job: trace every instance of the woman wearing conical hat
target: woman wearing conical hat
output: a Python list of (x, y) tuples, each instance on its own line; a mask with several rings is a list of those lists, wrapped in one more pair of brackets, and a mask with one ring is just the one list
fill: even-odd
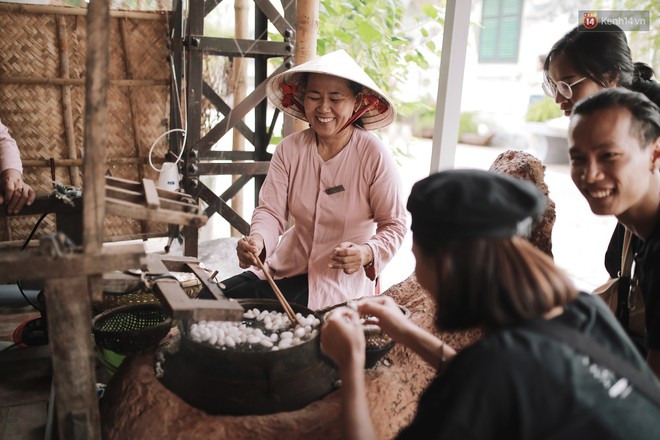
[[(371, 79), (345, 51), (336, 51), (275, 76), (267, 84), (267, 94), (272, 103), (285, 113), (309, 123), (309, 129), (287, 136), (276, 148), (252, 218), (250, 235), (238, 242), (237, 250), (240, 266), (248, 270), (224, 281), (226, 296), (237, 298), (274, 298), (274, 294), (258, 268), (254, 255), (259, 257), (289, 301), (317, 309), (375, 293), (377, 277), (399, 248), (407, 230), (398, 172), (390, 152), (369, 130), (385, 127), (396, 118), (393, 106)], [(295, 226), (286, 228), (291, 217)]]

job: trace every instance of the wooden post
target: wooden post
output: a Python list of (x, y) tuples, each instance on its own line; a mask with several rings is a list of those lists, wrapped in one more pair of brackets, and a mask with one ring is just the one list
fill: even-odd
[[(53, 374), (59, 438), (64, 439), (101, 439), (99, 408), (95, 390), (94, 358), (91, 342), (91, 295), (101, 297), (102, 279), (100, 274), (93, 276), (69, 279), (48, 279), (45, 286), (48, 314), (49, 342), (52, 348)], [(86, 97), (83, 214), (83, 250), (85, 255), (96, 256), (102, 252), (103, 236), (103, 225), (105, 213), (105, 155), (109, 50), (108, 45), (110, 13), (108, 0), (91, 0), (88, 8), (87, 33)]]
[(60, 439), (101, 439), (99, 410), (95, 387), (95, 362), (91, 340), (91, 301), (87, 291), (87, 277), (81, 278), (49, 279), (45, 285), (48, 316), (47, 323), (52, 362), (58, 430)]
[[(247, 89), (247, 72), (246, 59), (242, 57), (235, 57), (233, 63), (233, 77), (231, 83), (233, 87), (233, 103), (234, 107), (245, 98)], [(249, 9), (247, 0), (234, 0), (236, 38), (241, 39), (249, 39), (249, 34), (248, 14)], [(244, 213), (243, 200), (243, 194), (240, 190), (231, 198), (231, 206), (242, 218)], [(239, 129), (233, 129), (233, 151), (245, 151), (245, 140)], [(231, 237), (237, 237), (243, 236), (239, 231), (231, 226)], [(232, 176), (232, 183), (236, 182), (241, 176)]]
[(84, 227), (83, 236), (83, 249), (86, 254), (97, 254), (101, 251), (103, 240), (103, 225), (105, 213), (105, 152), (107, 136), (107, 103), (109, 48), (109, 7), (108, 0), (91, 0), (89, 6), (87, 29), (88, 29), (87, 48), (86, 81), (86, 100), (85, 131), (84, 135), (85, 147), (84, 165), (83, 220)]
[[(191, 156), (189, 145), (194, 145), (201, 137), (201, 110), (203, 90), (203, 74), (202, 70), (203, 52), (196, 50), (187, 51), (188, 76), (186, 80), (187, 94), (187, 129), (185, 150), (184, 189), (187, 194), (196, 194), (199, 175), (193, 171), (192, 166), (197, 166)], [(204, 35), (205, 1), (195, 1), (189, 3), (188, 20), (188, 35)], [(198, 251), (199, 230), (194, 227), (187, 226), (183, 228), (184, 244), (184, 255), (197, 257)], [(193, 40), (191, 44), (197, 44)]]
[[(317, 35), (319, 20), (319, 0), (298, 0), (296, 11), (296, 31), (295, 60), (296, 66), (315, 58), (316, 54)], [(293, 132), (300, 131), (308, 128), (308, 124), (301, 120), (295, 119), (293, 123)]]

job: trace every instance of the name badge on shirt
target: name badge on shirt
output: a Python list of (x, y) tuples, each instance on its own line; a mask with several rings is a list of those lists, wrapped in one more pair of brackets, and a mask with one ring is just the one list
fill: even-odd
[(329, 188), (328, 187), (325, 191), (327, 195), (330, 195), (344, 191), (345, 191), (343, 185), (339, 185)]

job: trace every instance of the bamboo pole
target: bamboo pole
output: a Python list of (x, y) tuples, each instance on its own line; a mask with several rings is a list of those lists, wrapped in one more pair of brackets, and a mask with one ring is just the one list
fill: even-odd
[[(126, 20), (119, 20), (119, 32), (122, 48), (122, 59), (124, 63), (127, 79), (132, 79), (133, 75), (133, 67), (129, 55), (129, 51), (128, 38), (126, 26)], [(138, 130), (136, 105), (134, 95), (132, 89), (126, 89), (129, 106), (130, 117), (132, 125), (134, 149), (135, 157), (140, 157), (140, 151)], [(144, 170), (143, 166), (138, 165), (137, 168), (138, 181), (142, 181), (144, 177)], [(147, 222), (143, 220), (140, 223), (141, 232), (146, 232), (147, 228)]]
[(8, 241), (14, 240), (13, 239), (12, 230), (11, 230), (9, 218), (6, 217), (1, 220), (3, 220), (2, 225), (5, 235)]
[[(0, 77), (0, 84), (27, 85), (37, 85), (70, 86), (84, 86), (86, 79), (66, 78), (38, 77)], [(165, 79), (161, 80), (145, 79), (133, 79), (129, 80), (123, 79), (109, 80), (109, 86), (128, 87), (168, 86), (170, 85), (169, 80)]]
[[(295, 56), (296, 66), (316, 58), (316, 52), (317, 36), (319, 20), (319, 0), (298, 0), (296, 8), (296, 33)], [(293, 131), (300, 131), (307, 128), (308, 124), (301, 120), (295, 119), (293, 123)]]
[[(145, 165), (147, 162), (147, 158), (143, 157), (136, 158), (134, 157), (120, 157), (118, 158), (110, 158), (106, 159), (106, 164), (113, 165)], [(83, 159), (55, 159), (53, 162), (54, 166), (59, 167), (71, 167), (76, 166), (78, 167), (83, 165)], [(22, 163), (24, 167), (50, 167), (51, 163), (50, 159), (23, 159)], [(152, 158), (152, 162), (155, 164), (162, 164), (166, 160), (163, 158)]]
[[(0, 12), (23, 13), (59, 15), (80, 16), (86, 16), (88, 9), (84, 8), (67, 7), (44, 5), (36, 5), (5, 3), (0, 3)], [(171, 12), (166, 11), (143, 12), (114, 10), (110, 12), (110, 17), (115, 18), (123, 18), (141, 20), (167, 20)]]
[[(75, 137), (73, 121), (71, 95), (71, 86), (64, 86), (62, 89), (62, 96), (64, 127), (68, 156), (71, 159), (77, 159), (77, 152), (75, 144)], [(59, 45), (60, 63), (60, 69), (62, 78), (67, 79), (70, 73), (69, 64), (69, 47), (66, 30), (66, 21), (63, 15), (57, 15), (57, 29)], [(81, 181), (78, 167), (71, 167), (69, 170), (71, 184), (77, 187), (81, 187)]]
[[(119, 20), (120, 37), (122, 46), (122, 56), (125, 67), (127, 79), (129, 80), (133, 78), (133, 67), (130, 60), (128, 50), (128, 37), (125, 25), (125, 20)], [(136, 116), (136, 105), (132, 90), (128, 89), (127, 92), (129, 104), (130, 117), (132, 124), (135, 156), (138, 158), (141, 156), (140, 151), (138, 131), (139, 129)], [(142, 167), (138, 165), (137, 169), (138, 173), (138, 181), (142, 181), (144, 177), (144, 171)]]
[[(233, 69), (231, 82), (233, 89), (233, 103), (234, 107), (245, 99), (247, 92), (247, 63), (245, 57), (235, 57), (233, 63)], [(247, 0), (234, 0), (235, 20), (235, 30), (236, 38), (241, 39), (249, 39), (249, 25), (248, 21), (249, 5)], [(243, 191), (239, 190), (231, 199), (231, 206), (242, 218), (244, 212)], [(245, 151), (245, 139), (236, 127), (233, 131), (233, 151)], [(233, 237), (241, 237), (243, 234), (232, 226), (229, 233)], [(232, 183), (236, 182), (241, 176), (235, 175), (232, 178)]]

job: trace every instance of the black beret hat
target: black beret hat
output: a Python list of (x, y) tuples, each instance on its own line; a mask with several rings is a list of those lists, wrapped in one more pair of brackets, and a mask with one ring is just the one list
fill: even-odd
[(417, 182), (413, 187), (407, 203), (407, 209), (411, 212), (412, 218), (411, 230), (416, 234), (416, 240), (428, 241), (468, 238), (501, 238), (520, 235), (521, 226), (531, 228), (531, 220), (545, 211), (547, 204), (547, 200), (543, 193), (530, 182), (484, 170), (464, 170), (442, 171), (431, 175)]

